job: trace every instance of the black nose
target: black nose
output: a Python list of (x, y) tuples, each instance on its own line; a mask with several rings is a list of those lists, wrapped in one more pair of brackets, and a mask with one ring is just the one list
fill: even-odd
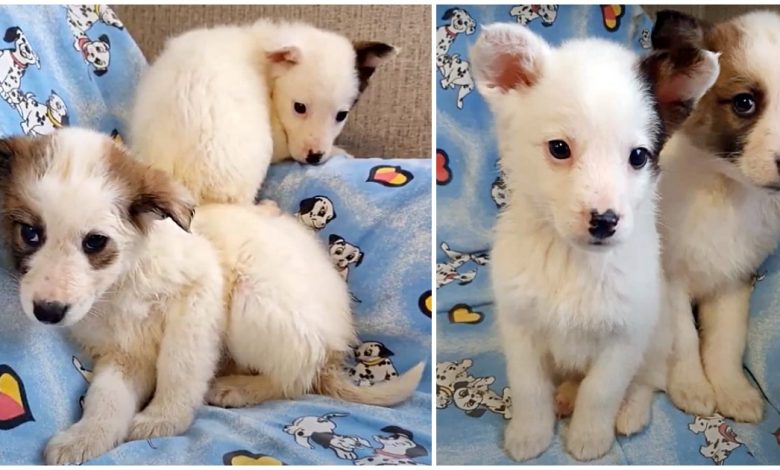
[(619, 216), (612, 210), (610, 209), (602, 213), (592, 210), (591, 214), (589, 232), (593, 237), (602, 240), (610, 237), (615, 233), (619, 218)]
[(40, 322), (48, 324), (57, 324), (63, 319), (69, 308), (69, 306), (58, 302), (34, 302), (34, 315)]
[(320, 163), (323, 156), (323, 152), (309, 152), (306, 158), (306, 162), (310, 164), (316, 165)]

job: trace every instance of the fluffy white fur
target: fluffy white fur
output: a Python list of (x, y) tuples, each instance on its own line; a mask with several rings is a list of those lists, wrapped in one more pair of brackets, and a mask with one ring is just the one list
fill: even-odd
[[(141, 160), (169, 173), (191, 190), (200, 202), (251, 203), (265, 176), (269, 163), (291, 157), (302, 162), (319, 163), (331, 156), (334, 141), (347, 119), (338, 120), (339, 113), (348, 113), (359, 97), (362, 84), (384, 60), (392, 56), (394, 48), (380, 43), (352, 43), (343, 36), (305, 24), (260, 20), (250, 26), (226, 26), (194, 30), (169, 40), (160, 56), (143, 76), (139, 84), (131, 120), (130, 144)], [(305, 106), (305, 113), (297, 112), (295, 103)], [(363, 77), (357, 72), (363, 66)]]
[[(508, 381), (512, 390), (513, 414), (505, 433), (505, 448), (514, 459), (523, 460), (537, 456), (549, 446), (554, 432), (554, 395), (557, 382), (582, 379), (564, 444), (576, 459), (589, 460), (608, 452), (616, 431), (627, 434), (639, 431), (647, 422), (653, 390), (665, 387), (665, 356), (671, 344), (670, 330), (661, 315), (662, 285), (658, 234), (655, 228), (655, 180), (651, 161), (637, 171), (628, 162), (633, 148), (644, 147), (657, 152), (659, 118), (639, 71), (639, 58), (615, 43), (592, 39), (571, 41), (556, 49), (521, 25), (497, 24), (483, 27), (480, 38), (470, 53), (479, 91), (486, 97), (494, 114), (501, 165), (511, 197), (496, 226), (491, 268), (498, 324), (507, 360)], [(704, 56), (699, 68), (672, 75), (694, 94), (674, 99), (695, 99), (711, 85), (717, 75), (717, 62), (711, 53)], [(612, 208), (620, 217), (615, 234), (596, 247), (588, 230), (591, 211), (602, 212)], [(556, 161), (548, 152), (549, 140), (567, 140), (573, 157)], [(660, 83), (652, 83), (655, 90), (670, 91)], [(672, 80), (667, 73), (657, 75)]]
[[(731, 88), (737, 74), (760, 82), (766, 97), (760, 117), (747, 134), (738, 137), (745, 140), (742, 154), (732, 163), (706, 147), (704, 142), (692, 140), (688, 134), (703, 124), (698, 120), (675, 135), (664, 150), (661, 161), (664, 175), (660, 185), (662, 198), (660, 226), (664, 240), (664, 267), (669, 278), (671, 303), (676, 325), (675, 358), (669, 381), (669, 393), (674, 402), (686, 411), (703, 416), (711, 416), (716, 406), (721, 414), (740, 421), (757, 422), (762, 418), (763, 402), (761, 394), (749, 383), (742, 370), (742, 357), (745, 349), (752, 278), (756, 269), (776, 246), (780, 227), (780, 198), (776, 190), (780, 182), (776, 160), (780, 151), (780, 69), (776, 58), (780, 49), (780, 15), (760, 11), (731, 20), (727, 47), (722, 58), (733, 64), (711, 92), (722, 101), (724, 92), (716, 89), (721, 86)], [(691, 310), (691, 302), (698, 303), (701, 337), (701, 349)], [(731, 113), (731, 107), (717, 104), (703, 111), (709, 114)]]

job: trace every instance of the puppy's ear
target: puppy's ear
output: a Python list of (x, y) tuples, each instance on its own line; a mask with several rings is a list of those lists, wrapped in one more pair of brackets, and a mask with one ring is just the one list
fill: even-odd
[(709, 24), (699, 20), (692, 16), (673, 10), (662, 10), (657, 13), (656, 20), (651, 33), (651, 40), (653, 49), (670, 49), (687, 46), (700, 48), (704, 48), (704, 39), (706, 31), (710, 28)]
[(104, 76), (107, 71), (107, 69), (95, 69), (93, 73), (97, 76)]
[[(427, 456), (428, 452), (425, 448), (420, 445), (415, 443), (415, 447), (410, 448), (406, 450), (406, 456), (411, 459), (418, 457)], [(483, 413), (484, 415), (484, 410)]]
[[(355, 263), (355, 267), (356, 267), (360, 266), (363, 260), (364, 255), (363, 251), (358, 251), (357, 259)], [(359, 249), (359, 247), (355, 247), (357, 248)]]
[(535, 85), (542, 75), (551, 50), (549, 45), (540, 37), (521, 24), (497, 23), (484, 26), (476, 43), (470, 48), (471, 70), (476, 80), (478, 90), (487, 98), (498, 98), (512, 90), (521, 90)]
[(316, 203), (316, 197), (312, 197), (301, 200), (299, 204), (299, 214), (303, 214), (308, 213), (312, 211), (315, 203)]
[(443, 15), (441, 19), (443, 20), (447, 20), (451, 19), (454, 15), (454, 14), (457, 9), (458, 8), (451, 8), (447, 10), (446, 10)]
[(109, 50), (110, 50), (110, 46), (111, 46), (109, 37), (105, 34), (101, 34), (98, 38), (101, 42), (104, 42)]
[(3, 40), (6, 42), (14, 42), (19, 36), (19, 32), (20, 28), (17, 26), (8, 27), (4, 34)]
[(476, 409), (469, 411), (468, 410), (465, 414), (471, 417), (478, 418), (482, 416), (483, 416), (486, 411), (484, 408), (476, 408)]
[(380, 42), (370, 41), (353, 41), (353, 47), (356, 53), (356, 69), (358, 73), (359, 83), (359, 91), (363, 92), (368, 85), (370, 78), (377, 68), (392, 58), (398, 53), (398, 49), (391, 45)]
[(129, 208), (130, 217), (134, 224), (145, 232), (149, 230), (154, 220), (169, 218), (185, 231), (189, 232), (192, 219), (194, 215), (195, 203), (191, 195), (185, 188), (174, 181), (167, 175), (157, 170), (147, 169), (143, 187), (134, 195)]
[(666, 136), (670, 135), (688, 117), (697, 101), (710, 89), (717, 79), (720, 69), (718, 61), (719, 54), (689, 46), (653, 52), (640, 61), (640, 72), (649, 85), (657, 101)]
[(332, 244), (344, 239), (342, 237), (336, 234), (331, 234), (329, 237), (329, 244)]
[(301, 59), (301, 51), (297, 46), (289, 45), (266, 52), (266, 58), (272, 65), (277, 66), (288, 67), (299, 63)]
[(395, 354), (385, 346), (381, 344), (379, 346), (379, 356), (384, 358), (393, 356)]

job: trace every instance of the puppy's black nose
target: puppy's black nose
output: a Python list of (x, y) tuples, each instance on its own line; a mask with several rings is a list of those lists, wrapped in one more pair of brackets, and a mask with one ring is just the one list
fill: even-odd
[(306, 162), (310, 164), (317, 165), (320, 163), (323, 156), (323, 152), (309, 152), (306, 158)]
[(615, 232), (620, 217), (612, 210), (610, 209), (602, 213), (592, 210), (591, 214), (589, 232), (594, 238), (601, 240), (611, 237)]
[(63, 319), (69, 308), (69, 305), (64, 304), (57, 302), (34, 302), (34, 315), (40, 322), (48, 324), (57, 324)]

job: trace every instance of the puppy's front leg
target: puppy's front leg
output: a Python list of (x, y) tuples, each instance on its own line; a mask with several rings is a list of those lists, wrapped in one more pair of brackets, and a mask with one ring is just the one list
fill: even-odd
[(695, 324), (689, 296), (686, 291), (685, 284), (671, 279), (667, 284), (668, 300), (668, 309), (670, 307), (674, 334), (672, 358), (668, 384), (668, 393), (674, 404), (684, 411), (699, 416), (709, 416), (713, 414), (715, 406), (715, 397), (713, 389), (705, 375), (699, 350), (699, 338)]
[(643, 346), (632, 337), (632, 341), (619, 340), (608, 346), (596, 359), (579, 387), (572, 417), (566, 437), (566, 448), (577, 460), (591, 460), (599, 457), (608, 452), (615, 438), (615, 425), (617, 413), (626, 393), (627, 388), (638, 368), (642, 358)]
[(127, 435), (129, 426), (142, 401), (146, 399), (151, 393), (154, 381), (153, 364), (145, 364), (133, 358), (126, 358), (120, 361), (105, 358), (98, 361), (95, 367), (92, 381), (85, 398), (83, 416), (78, 422), (66, 430), (58, 433), (49, 441), (44, 452), (45, 463), (54, 465), (79, 464), (99, 456), (112, 449), (124, 440)]
[(554, 431), (555, 420), (553, 400), (553, 384), (544, 366), (542, 357), (529, 333), (520, 326), (506, 322), (500, 326), (507, 366), (508, 379), (512, 396), (512, 407), (511, 418), (505, 430), (505, 448), (512, 458), (522, 461), (538, 456), (550, 445)]
[(739, 282), (718, 291), (717, 295), (701, 302), (699, 308), (702, 342), (702, 358), (706, 375), (713, 387), (718, 411), (725, 416), (744, 422), (759, 422), (762, 417), (764, 404), (762, 397), (756, 388), (752, 386), (743, 373), (742, 366), (747, 334), (750, 295), (752, 290), (748, 282)]
[(176, 302), (166, 316), (165, 329), (157, 362), (157, 382), (153, 399), (146, 408), (133, 419), (130, 429), (130, 439), (135, 440), (180, 434), (190, 426), (197, 407), (203, 403), (209, 381), (213, 378), (218, 361), (222, 334), (222, 297), (213, 291), (221, 289), (221, 283), (216, 286), (199, 286), (193, 289), (195, 293)]

